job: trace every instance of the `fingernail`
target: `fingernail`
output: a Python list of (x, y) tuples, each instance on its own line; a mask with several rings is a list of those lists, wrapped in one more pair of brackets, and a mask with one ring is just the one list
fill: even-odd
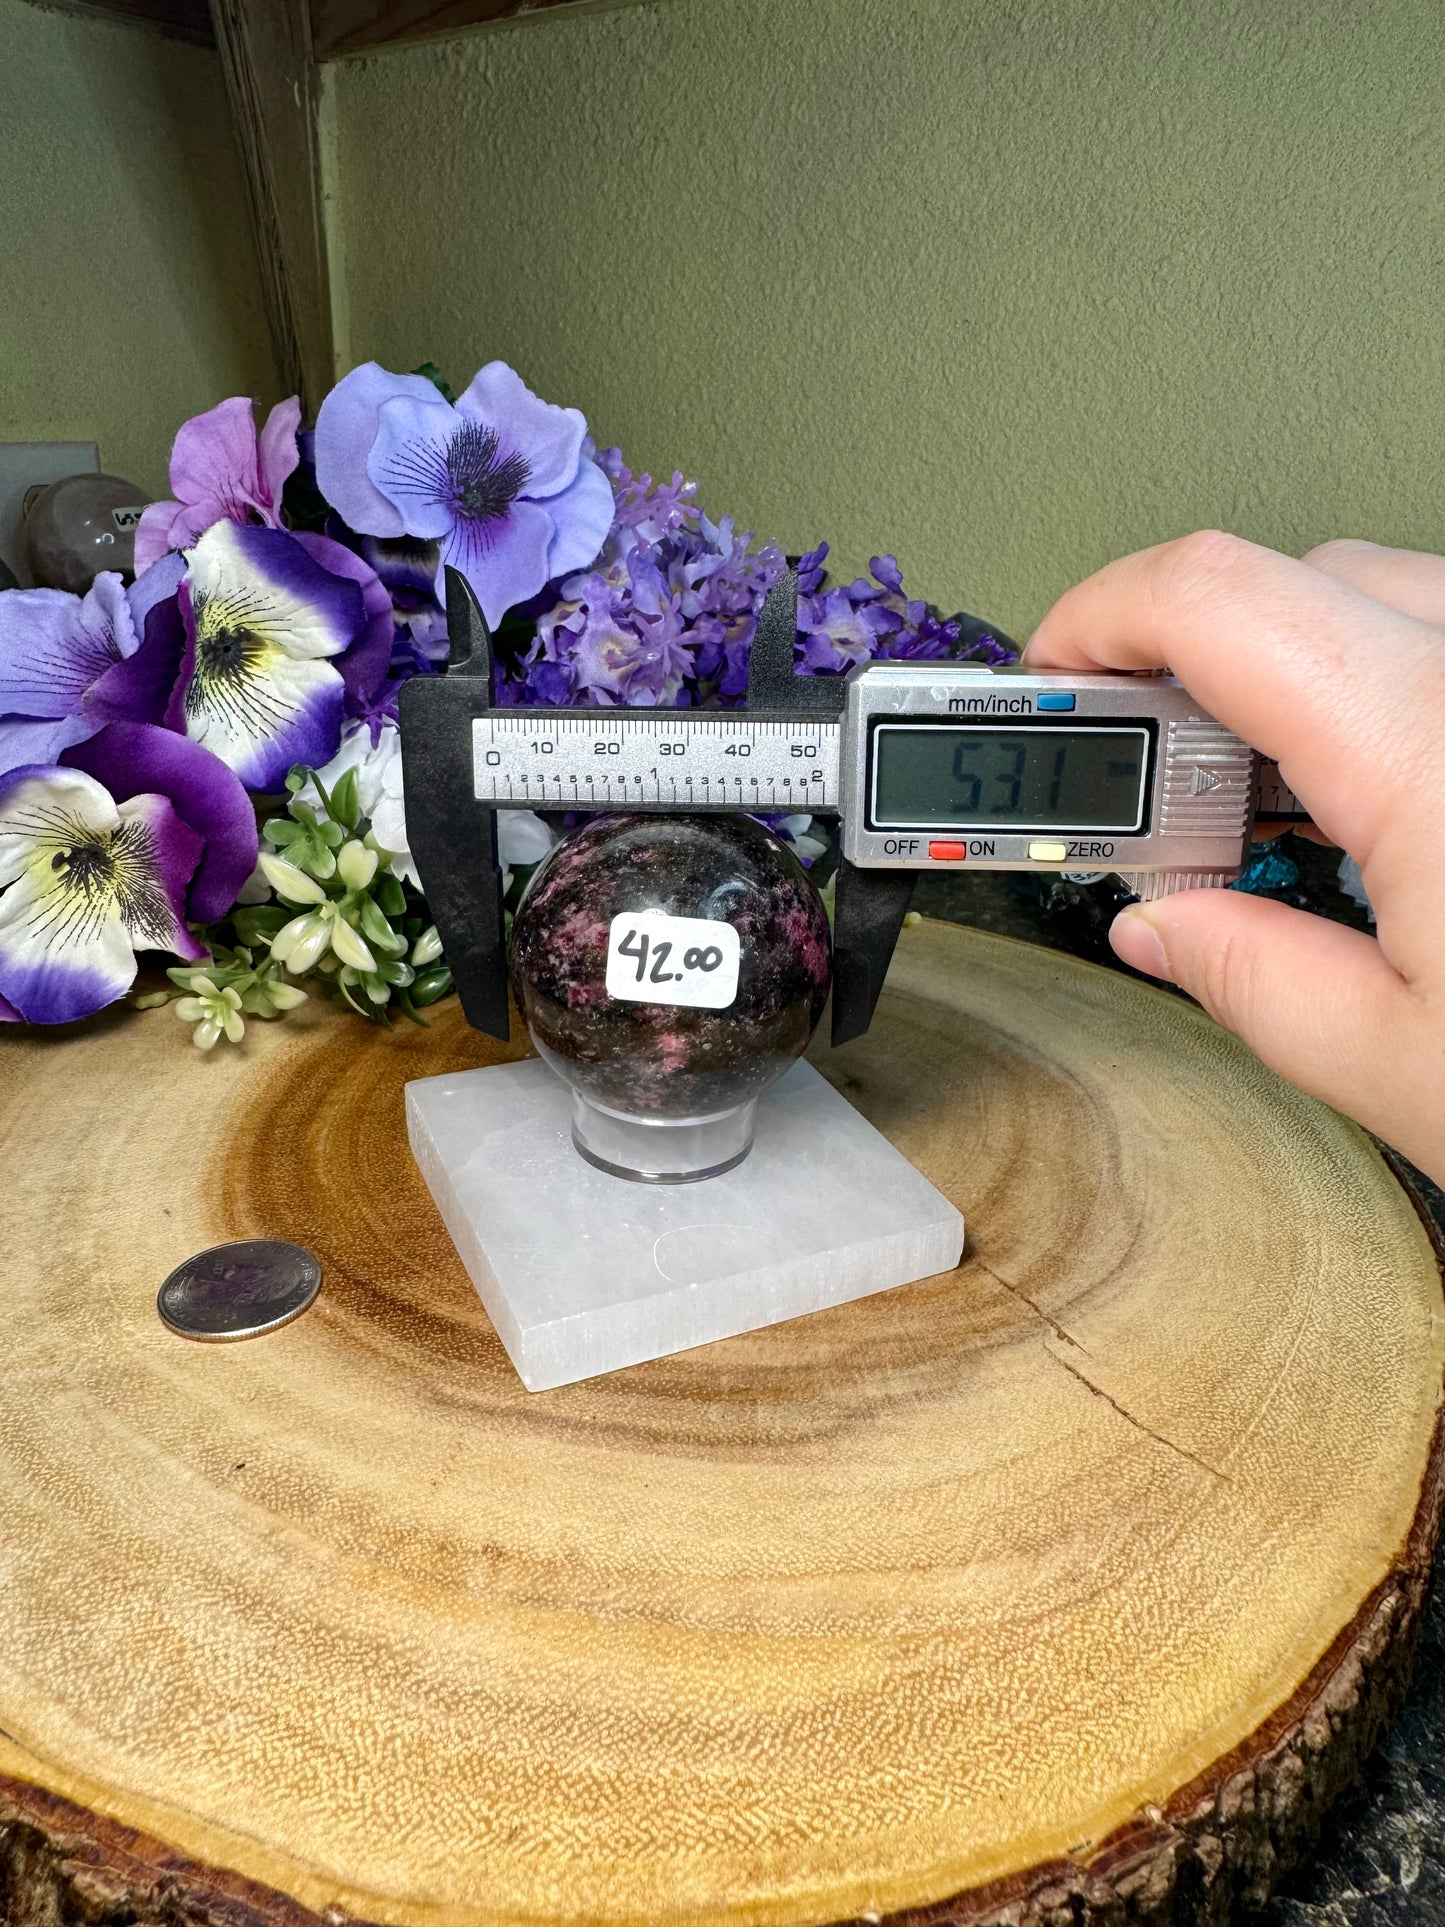
[(1173, 981), (1171, 970), (1160, 938), (1145, 914), (1139, 908), (1130, 906), (1116, 917), (1109, 931), (1110, 944), (1121, 960), (1141, 973), (1166, 981)]

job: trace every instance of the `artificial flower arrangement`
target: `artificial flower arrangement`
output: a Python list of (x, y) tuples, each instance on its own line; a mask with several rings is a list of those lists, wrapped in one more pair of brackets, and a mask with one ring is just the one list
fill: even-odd
[[(243, 1037), (245, 1017), (274, 1018), (319, 988), (375, 1022), (415, 1018), (452, 985), (407, 847), (397, 695), (410, 676), (444, 673), (448, 650), (441, 586), (444, 564), (466, 575), (494, 632), (499, 700), (508, 704), (726, 706), (742, 701), (758, 612), (788, 559), (700, 509), (694, 483), (631, 474), (617, 450), (596, 451), (581, 412), (540, 400), (508, 365), (490, 362), (456, 398), (434, 366), (399, 376), (368, 362), (338, 382), (305, 432), (296, 399), (276, 405), (258, 431), (252, 401), (235, 397), (182, 425), (171, 452), (172, 499), (147, 507), (137, 531), (135, 581), (102, 573), (84, 598), (49, 589), (0, 592), (0, 1019), (52, 1025), (85, 1017), (134, 991), (138, 951), (170, 952), (169, 988), (134, 997), (142, 1007), (172, 1001), (200, 1048)], [(893, 557), (873, 558), (870, 579), (830, 586), (824, 544), (798, 559), (797, 672), (836, 675), (871, 657), (1009, 660), (1006, 644), (907, 595)], [(558, 833), (558, 824), (525, 811), (499, 819), (510, 902)], [(828, 847), (805, 817), (774, 823), (808, 860)]]

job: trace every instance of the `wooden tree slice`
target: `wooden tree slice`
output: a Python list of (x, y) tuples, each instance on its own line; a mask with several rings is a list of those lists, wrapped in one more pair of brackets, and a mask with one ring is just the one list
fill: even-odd
[[(383, 1035), (315, 1009), (202, 1058), (167, 1011), (0, 1043), (0, 1194), (6, 1333), (0, 1370), (0, 1854), (9, 1919), (288, 1923), (348, 1913), (401, 1927), (640, 1927), (679, 1921), (776, 1927), (896, 1914), (935, 1923), (1221, 1920), (1232, 1893), (1259, 1893), (1376, 1736), (1404, 1678), (1437, 1528), (1442, 1337), (1440, 1268), (1413, 1205), (1363, 1134), (1280, 1083), (1183, 1001), (1048, 952), (941, 925), (906, 933), (872, 1035), (818, 1064), (967, 1215), (970, 1248), (956, 1273), (585, 1385), (531, 1396), (514, 1377), (409, 1160), (401, 1110), (405, 1080), (508, 1055), (445, 1011), (428, 1031)], [(256, 1234), (298, 1239), (325, 1261), (322, 1297), (299, 1322), (254, 1343), (193, 1345), (163, 1329), (153, 1305), (161, 1277), (201, 1246)]]

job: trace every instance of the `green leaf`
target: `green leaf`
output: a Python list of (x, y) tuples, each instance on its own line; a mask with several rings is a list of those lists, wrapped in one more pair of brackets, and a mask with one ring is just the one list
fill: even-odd
[(141, 1010), (146, 1010), (159, 1007), (171, 1002), (171, 992), (159, 991), (135, 997), (132, 1001), (135, 1008)]
[(400, 938), (369, 894), (361, 894), (357, 902), (360, 928), (369, 941), (392, 954), (399, 954), (404, 947), (404, 939)]
[(330, 811), (333, 820), (348, 830), (354, 830), (360, 807), (358, 773), (354, 766), (346, 771), (332, 789)]
[(290, 860), (318, 881), (327, 882), (335, 873), (335, 858), (322, 833), (307, 834), (304, 840), (299, 839), (291, 847)]
[(243, 944), (254, 948), (269, 947), (270, 941), (292, 916), (292, 911), (278, 905), (242, 906), (233, 912), (232, 921), (238, 937)]
[(453, 987), (453, 977), (450, 968), (442, 963), (418, 973), (410, 992), (411, 1000), (419, 1006), (428, 1006), (449, 993)]
[(310, 780), (320, 799), (323, 813), (325, 817), (330, 818), (332, 814), (331, 799), (317, 772), (313, 770), (308, 772)]
[(456, 397), (443, 372), (434, 361), (428, 359), (418, 366), (413, 372), (430, 381), (448, 402), (455, 403)]
[(358, 1015), (371, 1020), (372, 1016), (371, 1010), (358, 1003), (352, 995), (351, 987), (342, 982), (339, 986), (341, 995), (350, 1006)]
[(181, 989), (187, 991), (191, 990), (191, 980), (194, 974), (212, 975), (211, 966), (207, 959), (189, 965), (167, 968), (166, 973), (169, 979)]
[(394, 919), (402, 915), (406, 907), (405, 893), (399, 880), (393, 875), (382, 873), (374, 882), (372, 893), (384, 914), (389, 918)]

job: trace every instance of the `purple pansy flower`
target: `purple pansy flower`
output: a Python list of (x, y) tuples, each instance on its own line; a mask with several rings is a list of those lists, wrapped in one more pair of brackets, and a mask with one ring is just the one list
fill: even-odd
[(443, 599), (441, 547), (437, 541), (407, 536), (388, 538), (356, 534), (334, 512), (327, 518), (325, 534), (357, 554), (375, 573), (390, 597), (395, 633), (390, 667), (403, 678), (444, 667), (449, 657), (449, 637)]
[(278, 793), (292, 763), (325, 764), (336, 751), (344, 713), (364, 713), (387, 670), (394, 638), (390, 598), (367, 563), (324, 536), (222, 522), (213, 524), (185, 555), (185, 572), (175, 596), (149, 610), (142, 648), (94, 688), (89, 705), (112, 719), (162, 723), (208, 749), (253, 789)]
[(185, 895), (185, 912), (190, 921), (213, 922), (227, 914), (256, 865), (258, 845), (255, 810), (240, 779), (201, 745), (169, 730), (144, 723), (115, 723), (63, 754), (62, 762), (100, 781), (119, 804), (149, 791), (166, 796), (180, 819), (202, 838), (202, 851)]
[(579, 411), (550, 405), (532, 393), (514, 371), (498, 360), (482, 368), (454, 406), (422, 375), (394, 375), (369, 362), (352, 371), (326, 396), (318, 415), (315, 443), (317, 481), (323, 495), (354, 530), (388, 539), (407, 535), (439, 542), (443, 560), (470, 580), (489, 624), (496, 625), (507, 610), (537, 594), (549, 580), (588, 566), (599, 552), (614, 516), (609, 480), (584, 448), (587, 424)]
[[(86, 1016), (121, 996), (134, 980), (138, 949), (160, 949), (194, 962), (208, 953), (186, 925), (198, 892), (207, 903), (229, 906), (255, 859), (254, 817), (236, 779), (205, 753), (162, 730), (134, 726), (103, 732), (69, 755), (112, 770), (114, 784), (79, 766), (25, 766), (0, 776), (0, 1001), (21, 1018), (36, 1023), (62, 1023)], [(250, 819), (249, 854), (237, 801)]]
[(133, 609), (118, 573), (100, 573), (84, 598), (53, 589), (10, 590), (0, 596), (0, 770), (55, 761), (64, 749), (94, 733), (101, 723), (84, 708), (90, 687), (114, 666), (135, 653), (140, 640)]
[(365, 714), (388, 670), (393, 654), (395, 629), (392, 594), (366, 559), (325, 535), (297, 531), (294, 537), (318, 565), (334, 575), (349, 577), (361, 589), (363, 621), (334, 663), (345, 687), (345, 713), (349, 716)]
[(235, 396), (185, 423), (174, 438), (169, 474), (176, 500), (156, 502), (145, 509), (136, 532), (135, 563), (138, 575), (170, 550), (187, 548), (217, 520), (279, 528), (283, 485), (298, 465), (297, 431), (301, 406), (295, 396), (274, 406), (258, 435), (251, 399)]

